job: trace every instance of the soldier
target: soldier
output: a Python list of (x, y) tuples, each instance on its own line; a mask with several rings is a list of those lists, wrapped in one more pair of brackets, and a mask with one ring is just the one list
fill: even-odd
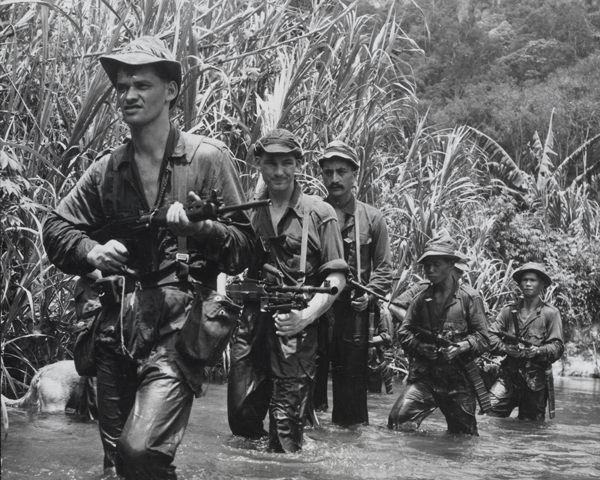
[[(439, 406), (446, 419), (449, 433), (463, 433), (477, 435), (476, 410), (476, 398), (474, 388), (467, 379), (458, 357), (467, 353), (476, 357), (489, 349), (489, 341), (482, 299), (477, 292), (459, 280), (455, 264), (462, 259), (456, 252), (456, 243), (447, 233), (429, 240), (418, 262), (423, 264), (426, 276), (431, 283), (426, 289), (419, 292), (411, 303), (398, 333), (403, 350), (412, 357), (407, 382), (409, 386), (396, 402), (389, 415), (388, 427), (403, 429), (417, 426)], [(425, 339), (419, 329), (452, 342), (448, 347), (437, 348), (429, 339)]]
[[(347, 286), (346, 290), (339, 296), (329, 313), (333, 320), (332, 336), (330, 345), (321, 345), (322, 356), (317, 375), (317, 389), (314, 396), (314, 404), (318, 410), (325, 410), (327, 403), (328, 350), (332, 367), (333, 402), (332, 422), (344, 426), (368, 423), (367, 397), (368, 381), (369, 347), (391, 344), (391, 334), (380, 327), (380, 311), (376, 300), (360, 290)], [(392, 271), (388, 233), (384, 218), (378, 210), (356, 199), (353, 192), (359, 168), (357, 152), (345, 142), (335, 140), (328, 145), (319, 161), (325, 186), (329, 192), (326, 202), (333, 206), (340, 224), (344, 246), (344, 255), (354, 279), (379, 295), (385, 295), (391, 287)], [(370, 321), (374, 323), (374, 331), (378, 333), (373, 344), (368, 343)], [(327, 317), (322, 322), (327, 329), (329, 321)], [(321, 334), (321, 341), (327, 337)]]
[[(318, 292), (309, 302), (305, 309), (276, 314), (260, 311), (260, 304), (256, 301), (245, 300), (241, 324), (233, 343), (228, 391), (228, 416), (230, 428), (234, 434), (250, 438), (258, 438), (266, 434), (262, 422), (269, 411), (269, 448), (276, 452), (295, 452), (303, 448), (303, 419), (314, 380), (317, 344), (317, 320), (330, 306), (337, 296)], [(272, 207), (257, 209), (252, 218), (252, 224), (261, 240), (262, 252), (255, 255), (256, 264), (249, 269), (247, 277), (276, 283), (279, 276), (286, 285), (319, 286), (326, 280), (330, 286), (340, 290), (344, 288), (347, 265), (343, 258), (343, 248), (338, 222), (333, 208), (318, 197), (304, 194), (295, 179), (295, 172), (303, 158), (301, 146), (295, 135), (285, 129), (276, 129), (265, 134), (253, 147), (266, 188), (264, 196), (272, 201)]]
[(509, 417), (514, 408), (518, 407), (518, 418), (522, 420), (544, 420), (546, 405), (548, 401), (550, 418), (554, 417), (554, 392), (552, 372), (552, 364), (562, 357), (564, 350), (561, 316), (557, 308), (545, 302), (542, 298), (544, 288), (553, 282), (541, 264), (531, 262), (525, 264), (514, 272), (512, 277), (519, 286), (523, 294), (523, 299), (504, 307), (490, 328), (490, 338), (493, 353), (507, 356), (500, 366), (500, 376), (490, 391), (492, 410), (491, 416)]
[[(44, 224), (44, 244), (50, 260), (66, 273), (84, 275), (98, 268), (104, 276), (103, 285), (110, 285), (103, 297), (103, 307), (95, 325), (93, 342), (97, 367), (99, 427), (105, 454), (105, 468), (129, 479), (172, 479), (177, 477), (172, 461), (186, 429), (194, 396), (201, 394), (202, 369), (181, 355), (176, 347), (189, 307), (196, 291), (213, 292), (219, 272), (235, 274), (245, 269), (254, 249), (255, 237), (247, 215), (242, 212), (230, 214), (231, 222), (190, 221), (181, 202), (207, 196), (216, 188), (226, 205), (242, 204), (244, 196), (229, 150), (219, 141), (178, 131), (169, 119), (169, 111), (175, 104), (182, 82), (181, 65), (159, 38), (146, 36), (134, 40), (117, 54), (100, 57), (100, 62), (117, 92), (117, 102), (132, 139), (93, 163)], [(132, 242), (125, 243), (116, 237), (103, 243), (92, 239), (89, 234), (117, 219), (169, 205), (166, 227), (147, 229)], [(202, 309), (203, 296), (196, 301)]]

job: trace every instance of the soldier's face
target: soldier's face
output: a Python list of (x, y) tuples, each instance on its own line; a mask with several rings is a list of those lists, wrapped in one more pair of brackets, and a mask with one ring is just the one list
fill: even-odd
[(166, 81), (159, 76), (151, 65), (121, 68), (118, 73), (116, 86), (118, 103), (122, 113), (124, 121), (133, 127), (146, 125), (151, 123), (161, 116), (168, 117), (169, 103), (177, 96), (177, 84), (173, 81)]
[(544, 285), (540, 277), (536, 274), (532, 272), (525, 272), (521, 278), (520, 287), (525, 298), (533, 298), (541, 294)]
[(259, 164), (260, 170), (264, 181), (270, 193), (277, 193), (286, 192), (293, 189), (294, 176), (297, 165), (297, 159), (292, 153), (265, 153), (260, 157)]
[(352, 168), (351, 164), (344, 160), (334, 158), (323, 161), (322, 174), (324, 184), (327, 189), (330, 196), (334, 198), (340, 198), (346, 196), (351, 192), (356, 180), (356, 170)]
[(426, 276), (431, 283), (435, 285), (443, 283), (446, 279), (450, 277), (454, 270), (454, 262), (444, 257), (433, 256), (425, 259), (423, 263)]

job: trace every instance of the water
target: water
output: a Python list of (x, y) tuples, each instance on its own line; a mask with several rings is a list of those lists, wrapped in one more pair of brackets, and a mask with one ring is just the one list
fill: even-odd
[[(350, 479), (470, 480), (480, 479), (517, 480), (538, 479), (542, 480), (600, 479), (600, 380), (556, 377), (556, 418), (542, 423), (519, 421), (515, 418), (501, 419), (478, 416), (480, 437), (454, 436), (445, 434), (445, 420), (438, 410), (424, 421), (422, 431), (414, 433), (393, 432), (385, 428), (388, 412), (404, 385), (396, 383), (394, 395), (369, 395), (370, 426), (344, 429), (331, 425), (330, 414), (319, 414), (323, 424), (321, 430), (307, 430), (305, 450), (300, 454), (286, 455), (267, 453), (266, 442), (254, 442), (231, 436), (226, 421), (226, 386), (210, 384), (207, 396), (195, 401), (189, 428), (175, 459), (180, 480), (225, 479), (343, 480)], [(102, 479), (102, 450), (96, 423), (65, 414), (42, 414), (10, 410), (9, 438), (2, 441), (2, 480), (54, 479)]]

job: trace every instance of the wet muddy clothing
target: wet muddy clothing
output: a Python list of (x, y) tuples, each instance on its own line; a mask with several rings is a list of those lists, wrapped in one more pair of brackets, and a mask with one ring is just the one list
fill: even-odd
[(544, 420), (547, 400), (547, 377), (552, 371), (552, 363), (560, 359), (564, 351), (564, 346), (561, 316), (557, 308), (542, 301), (539, 307), (526, 319), (519, 314), (523, 301), (505, 306), (489, 329), (493, 354), (506, 355), (505, 343), (494, 333), (506, 332), (531, 343), (539, 347), (539, 354), (532, 358), (515, 358), (507, 355), (501, 365), (500, 376), (490, 391), (493, 416), (508, 417), (514, 408), (519, 407), (519, 419)]
[(417, 348), (421, 341), (410, 328), (413, 325), (442, 336), (453, 342), (466, 341), (470, 344), (470, 355), (476, 357), (489, 350), (489, 340), (486, 321), (482, 299), (476, 291), (459, 280), (455, 280), (453, 291), (440, 312), (435, 312), (432, 286), (418, 294), (409, 307), (406, 317), (399, 330), (399, 336), (403, 350), (410, 356), (410, 368), (407, 383), (411, 386), (397, 401), (390, 412), (389, 427), (400, 426), (406, 423), (413, 423), (417, 426), (438, 406), (445, 415), (449, 433), (465, 433), (477, 435), (476, 414), (476, 397), (474, 389), (461, 368), (456, 361), (446, 362), (440, 353), (437, 360), (430, 360), (418, 353)]
[[(368, 340), (369, 318), (368, 309), (359, 313), (351, 306), (352, 296), (359, 297), (363, 292), (352, 293), (352, 287), (347, 287), (345, 291), (337, 298), (330, 310), (334, 315), (324, 316), (319, 321), (321, 329), (316, 387), (313, 397), (314, 407), (322, 411), (328, 407), (327, 392), (327, 381), (330, 362), (332, 375), (333, 399), (332, 421), (337, 424), (348, 425), (368, 423), (367, 398), (369, 350)], [(392, 279), (392, 268), (388, 234), (384, 218), (378, 210), (358, 200), (354, 196), (342, 210), (345, 215), (345, 222), (341, 229), (344, 246), (344, 256), (349, 266), (353, 279), (359, 279), (361, 284), (381, 295), (386, 295), (391, 287)], [(379, 306), (375, 307), (375, 331), (388, 332), (381, 328)], [(360, 255), (357, 255), (356, 214), (358, 215)], [(360, 256), (360, 274), (356, 267)], [(329, 337), (331, 338), (327, 344), (321, 343)], [(333, 327), (329, 326), (333, 316)], [(331, 328), (331, 335), (325, 333)]]
[[(201, 369), (182, 358), (174, 348), (194, 294), (194, 285), (202, 284), (215, 289), (219, 272), (237, 274), (247, 267), (255, 246), (255, 237), (246, 212), (227, 214), (231, 221), (227, 223), (214, 222), (213, 234), (209, 240), (198, 241), (189, 236), (184, 242), (165, 227), (145, 229), (125, 242), (130, 255), (128, 265), (137, 274), (126, 279), (122, 303), (103, 307), (98, 320), (96, 340), (98, 383), (99, 423), (107, 466), (116, 461), (118, 472), (132, 478), (175, 478), (175, 469), (171, 464), (186, 427), (193, 396), (200, 394), (203, 374)], [(43, 230), (44, 244), (50, 260), (66, 273), (85, 275), (94, 269), (87, 262), (86, 256), (97, 243), (88, 235), (116, 219), (134, 216), (177, 201), (185, 203), (187, 193), (193, 191), (205, 199), (215, 189), (226, 206), (246, 201), (228, 148), (218, 141), (182, 132), (171, 126), (159, 180), (159, 194), (154, 206), (148, 204), (134, 157), (133, 146), (129, 141), (93, 163), (45, 222)], [(175, 256), (186, 251), (189, 261), (180, 262)]]
[[(228, 416), (230, 428), (234, 434), (256, 439), (266, 434), (263, 425), (264, 416), (269, 412), (269, 447), (275, 451), (294, 452), (301, 449), (303, 441), (303, 417), (309, 395), (314, 381), (317, 343), (317, 323), (309, 324), (303, 331), (292, 337), (281, 337), (276, 334), (272, 314), (261, 312), (259, 303), (246, 301), (244, 305), (241, 324), (234, 338), (231, 354), (231, 364), (228, 388)], [(302, 227), (305, 218), (309, 220), (305, 285), (319, 286), (331, 272), (347, 273), (347, 265), (343, 258), (342, 244), (336, 216), (332, 208), (319, 198), (301, 193), (300, 185), (296, 184), (287, 209), (274, 232), (269, 208), (259, 208), (252, 215), (252, 224), (261, 240), (262, 250), (255, 253), (255, 260), (259, 263), (250, 269), (249, 276), (258, 275), (264, 262), (276, 267), (284, 274), (284, 283), (292, 285), (297, 281), (300, 262)], [(270, 279), (267, 273), (262, 279)]]

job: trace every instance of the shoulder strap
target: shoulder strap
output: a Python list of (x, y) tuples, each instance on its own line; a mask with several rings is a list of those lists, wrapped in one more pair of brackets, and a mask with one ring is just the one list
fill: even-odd
[(361, 263), (360, 240), (360, 233), (359, 210), (358, 200), (357, 202), (355, 213), (355, 239), (356, 261), (357, 277), (356, 281), (361, 283)]
[(310, 218), (310, 213), (315, 201), (307, 201), (304, 207), (302, 226), (301, 251), (300, 258), (300, 270), (298, 280), (298, 285), (303, 285), (305, 281), (306, 273), (306, 265), (308, 245), (308, 234)]

